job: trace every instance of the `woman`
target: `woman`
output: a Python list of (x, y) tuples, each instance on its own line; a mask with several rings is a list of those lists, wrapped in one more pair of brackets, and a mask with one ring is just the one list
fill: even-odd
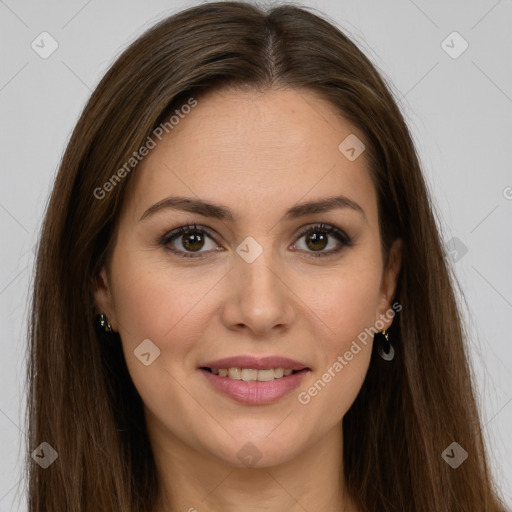
[(218, 2), (190, 8), (160, 22), (140, 37), (119, 57), (93, 93), (71, 137), (51, 195), (39, 247), (32, 308), (29, 381), (29, 509), (83, 511), (273, 510), (392, 511), (497, 511), (502, 509), (488, 466), (463, 341), (463, 329), (430, 200), (407, 126), (385, 83), (363, 53), (333, 24), (307, 10), (287, 4), (265, 11), (246, 3)]

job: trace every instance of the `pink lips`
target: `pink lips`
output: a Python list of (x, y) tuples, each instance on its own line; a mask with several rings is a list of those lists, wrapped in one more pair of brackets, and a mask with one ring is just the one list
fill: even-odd
[(305, 369), (291, 375), (265, 382), (253, 381), (247, 382), (213, 374), (207, 370), (201, 368), (200, 370), (213, 387), (235, 400), (242, 403), (256, 405), (260, 405), (270, 403), (275, 401), (286, 395), (298, 386), (307, 372), (310, 371)]
[[(303, 378), (310, 370), (305, 364), (285, 357), (273, 356), (258, 358), (251, 356), (237, 356), (204, 363), (199, 369), (211, 385), (217, 390), (240, 403), (255, 405), (261, 405), (275, 402), (286, 395), (299, 386)], [(242, 368), (261, 369), (280, 368), (296, 370), (293, 374), (269, 381), (244, 381), (216, 375), (205, 368), (216, 369)]]
[(239, 356), (229, 357), (205, 363), (200, 366), (212, 369), (245, 368), (257, 369), (284, 368), (284, 369), (301, 370), (308, 367), (307, 365), (295, 360), (279, 356), (256, 357), (248, 355), (243, 355)]

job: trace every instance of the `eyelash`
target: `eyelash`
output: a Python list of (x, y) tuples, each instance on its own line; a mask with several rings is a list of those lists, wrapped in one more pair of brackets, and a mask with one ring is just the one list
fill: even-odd
[[(306, 257), (311, 257), (315, 258), (322, 257), (329, 257), (342, 251), (346, 247), (351, 247), (353, 243), (350, 237), (343, 231), (335, 226), (322, 223), (318, 223), (300, 230), (298, 234), (298, 239), (311, 232), (319, 231), (329, 235), (333, 235), (343, 244), (340, 248), (324, 252), (312, 252)], [(191, 258), (201, 258), (205, 256), (195, 256), (201, 252), (194, 253), (192, 252), (182, 252), (167, 246), (173, 239), (190, 232), (195, 232), (208, 235), (211, 239), (217, 243), (215, 234), (209, 229), (203, 226), (199, 228), (196, 224), (190, 225), (182, 226), (167, 233), (157, 241), (157, 242), (178, 257)]]

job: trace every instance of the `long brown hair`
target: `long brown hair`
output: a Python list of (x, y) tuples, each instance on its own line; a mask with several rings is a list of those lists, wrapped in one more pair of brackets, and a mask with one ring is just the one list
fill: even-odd
[[(94, 277), (110, 256), (120, 209), (133, 169), (111, 184), (106, 194), (96, 192), (142, 147), (156, 127), (187, 99), (221, 87), (263, 91), (276, 86), (316, 92), (329, 101), (334, 109), (363, 133), (370, 170), (377, 192), (383, 255), (386, 263), (391, 242), (400, 236), (404, 248), (396, 298), (403, 308), (389, 331), (397, 355), (390, 365), (374, 354), (361, 391), (344, 418), (344, 470), (348, 489), (361, 509), (369, 512), (414, 511), (419, 512), (498, 511), (501, 507), (488, 465), (464, 342), (465, 333), (454, 291), (455, 280), (442, 245), (434, 209), (407, 126), (388, 86), (367, 57), (333, 23), (309, 9), (283, 4), (267, 10), (244, 2), (215, 2), (189, 8), (162, 20), (133, 42), (118, 58), (96, 88), (81, 115), (64, 154), (47, 208), (38, 249), (29, 332), (27, 424), (27, 471), (29, 511), (38, 511), (152, 511), (159, 485), (144, 421), (142, 402), (130, 378), (120, 344), (103, 342), (94, 328), (95, 308), (92, 291)], [(44, 441), (58, 452), (58, 459), (45, 470), (29, 455)], [(468, 458), (455, 470), (440, 455), (454, 441), (468, 453)]]

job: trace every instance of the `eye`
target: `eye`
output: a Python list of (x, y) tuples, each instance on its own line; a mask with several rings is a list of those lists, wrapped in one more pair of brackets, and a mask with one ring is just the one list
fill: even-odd
[[(300, 238), (305, 237), (306, 252), (310, 253), (307, 257), (327, 257), (339, 253), (345, 246), (349, 247), (353, 245), (351, 238), (342, 230), (334, 226), (321, 223), (319, 223), (301, 230), (299, 234)], [(329, 244), (331, 238), (338, 240), (338, 247), (325, 252), (324, 250)]]
[[(180, 227), (168, 233), (160, 240), (160, 244), (165, 246), (169, 250), (179, 256), (193, 258), (202, 257), (201, 252), (205, 245), (206, 241), (210, 240), (213, 246), (208, 250), (218, 250), (218, 246), (215, 242), (213, 233), (208, 228), (198, 228), (196, 224)], [(200, 253), (196, 255), (193, 253)]]
[[(210, 229), (203, 227), (199, 227), (195, 224), (180, 227), (164, 235), (158, 242), (170, 251), (180, 257), (197, 258), (205, 257), (202, 253), (213, 251), (222, 250), (215, 240), (215, 235)], [(308, 253), (308, 257), (327, 257), (338, 253), (345, 247), (349, 247), (353, 245), (351, 238), (342, 230), (334, 226), (321, 223), (302, 229), (299, 234), (300, 238), (305, 237), (305, 243), (306, 249), (301, 249)], [(338, 241), (338, 246), (333, 249), (327, 251), (323, 250), (330, 244), (332, 238)], [(298, 244), (297, 241), (292, 247), (295, 249)], [(210, 248), (207, 247), (207, 241), (210, 241)]]

